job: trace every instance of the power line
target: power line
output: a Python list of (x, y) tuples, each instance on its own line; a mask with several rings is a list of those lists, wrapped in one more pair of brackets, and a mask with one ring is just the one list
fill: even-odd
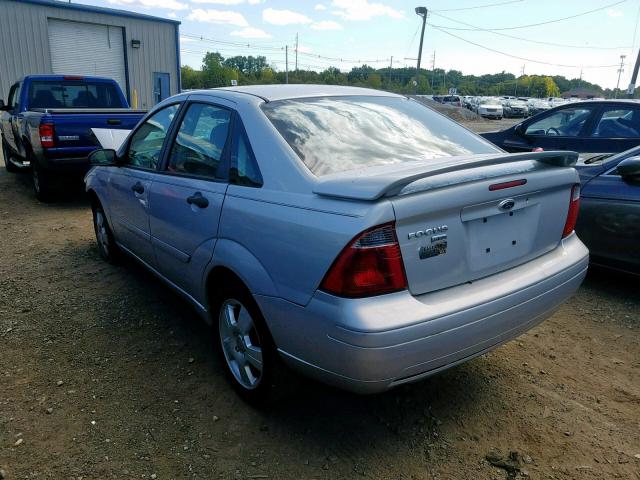
[[(530, 24), (510, 27), (490, 28), (483, 28), (479, 27), (471, 28), (466, 28), (450, 27), (449, 30), (469, 31), (473, 30), (488, 31), (494, 31), (513, 30), (533, 27), (555, 23), (575, 18), (586, 15), (612, 7), (626, 2), (628, 0), (617, 0), (619, 1), (594, 9), (569, 16), (551, 20)], [(434, 15), (445, 18), (443, 15), (433, 12)]]
[[(620, 50), (629, 48), (628, 46), (608, 47), (599, 47), (580, 45), (559, 44), (559, 43), (539, 41), (516, 36), (489, 29), (485, 29), (459, 20), (442, 15), (438, 16), (453, 22), (471, 27), (469, 30), (476, 30), (485, 32), (504, 37), (518, 40), (537, 44), (567, 48), (598, 50)], [(429, 25), (435, 28), (439, 28), (449, 30), (460, 30), (454, 27), (433, 24), (429, 23)]]
[(509, 0), (509, 1), (475, 6), (458, 8), (449, 9), (435, 10), (429, 10), (432, 12), (446, 12), (461, 11), (479, 9), (485, 8), (505, 5), (509, 4), (520, 3), (525, 0)]
[(483, 49), (509, 57), (514, 58), (528, 62), (559, 67), (574, 68), (606, 68), (617, 67), (617, 64), (607, 65), (598, 65), (586, 66), (574, 65), (558, 64), (532, 59), (511, 54), (488, 47), (477, 43), (454, 34), (436, 26), (430, 25), (445, 34), (458, 39), (466, 43), (468, 43)]

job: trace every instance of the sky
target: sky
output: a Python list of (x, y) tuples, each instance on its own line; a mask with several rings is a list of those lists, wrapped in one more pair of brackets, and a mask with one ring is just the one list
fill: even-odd
[(619, 87), (627, 88), (640, 43), (640, 33), (637, 28), (640, 11), (640, 0), (418, 0), (412, 1), (364, 0), (84, 0), (79, 2), (143, 13), (181, 21), (181, 63), (199, 69), (205, 51), (218, 51), (225, 57), (239, 55), (264, 55), (277, 70), (285, 70), (285, 45), (289, 45), (289, 68), (294, 69), (296, 36), (298, 40), (298, 67), (320, 71), (332, 65), (346, 72), (356, 65), (365, 63), (375, 68), (390, 65), (393, 56), (393, 66), (415, 66), (419, 46), (421, 19), (414, 11), (415, 6), (425, 6), (429, 11), (424, 39), (422, 68), (432, 68), (434, 53), (436, 68), (454, 69), (477, 75), (506, 71), (516, 75), (525, 74), (563, 75), (568, 78), (581, 78), (608, 88), (615, 88), (622, 55), (626, 55)]

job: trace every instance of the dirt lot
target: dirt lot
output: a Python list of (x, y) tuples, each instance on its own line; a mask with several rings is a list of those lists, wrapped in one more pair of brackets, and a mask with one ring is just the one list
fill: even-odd
[(593, 271), (580, 291), (548, 321), (524, 336), (483, 357), (428, 380), (375, 397), (357, 397), (308, 382), (297, 383), (297, 392), (269, 411), (258, 411), (240, 402), (228, 386), (212, 349), (208, 330), (184, 302), (132, 261), (113, 267), (102, 262), (95, 247), (88, 202), (75, 193), (50, 205), (35, 201), (27, 177), (6, 174), (2, 168), (0, 178), (0, 468), (5, 479), (330, 479), (349, 478), (396, 479), (491, 479), (518, 478), (549, 479), (640, 478), (640, 281)]

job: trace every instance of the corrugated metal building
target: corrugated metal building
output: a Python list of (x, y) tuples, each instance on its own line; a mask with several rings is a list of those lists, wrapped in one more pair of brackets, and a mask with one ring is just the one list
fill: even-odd
[(58, 74), (107, 76), (116, 79), (132, 104), (138, 99), (138, 108), (149, 108), (163, 99), (180, 91), (179, 22), (120, 10), (49, 0), (0, 0), (0, 96), (6, 101), (10, 86), (23, 76), (30, 74)]

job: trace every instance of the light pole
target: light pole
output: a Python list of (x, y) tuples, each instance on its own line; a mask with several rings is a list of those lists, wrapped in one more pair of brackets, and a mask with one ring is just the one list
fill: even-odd
[(422, 27), (419, 48), (417, 64), (417, 74), (419, 74), (419, 69), (420, 71), (422, 53), (424, 34), (427, 16), (428, 11), (426, 7), (422, 6), (423, 7), (416, 7), (415, 12), (418, 16), (422, 17)]

